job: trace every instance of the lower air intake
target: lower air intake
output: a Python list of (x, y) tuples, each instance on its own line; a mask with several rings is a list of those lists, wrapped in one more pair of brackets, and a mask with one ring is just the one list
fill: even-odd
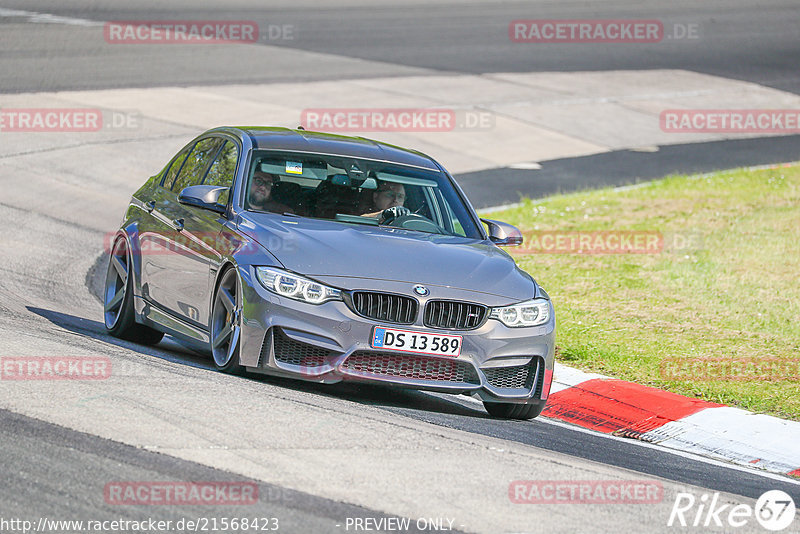
[(468, 384), (479, 384), (480, 380), (474, 367), (465, 361), (450, 360), (413, 355), (408, 355), (385, 352), (378, 352), (356, 351), (342, 365), (343, 369), (365, 374), (420, 380), (463, 383)]
[[(298, 366), (309, 367), (316, 367), (324, 365), (328, 356), (332, 354), (331, 351), (309, 344), (297, 341), (288, 337), (280, 328), (273, 328), (273, 343), (275, 360), (281, 363)], [(265, 355), (262, 354), (262, 361)]]
[(536, 360), (529, 365), (509, 367), (484, 369), (483, 371), (489, 384), (497, 388), (518, 389), (530, 389), (533, 384), (536, 368)]

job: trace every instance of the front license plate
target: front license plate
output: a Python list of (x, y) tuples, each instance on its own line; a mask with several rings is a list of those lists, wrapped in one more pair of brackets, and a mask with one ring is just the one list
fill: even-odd
[(380, 327), (375, 327), (371, 341), (371, 347), (378, 349), (388, 349), (397, 351), (455, 357), (459, 356), (461, 351), (462, 337), (455, 335), (443, 335)]

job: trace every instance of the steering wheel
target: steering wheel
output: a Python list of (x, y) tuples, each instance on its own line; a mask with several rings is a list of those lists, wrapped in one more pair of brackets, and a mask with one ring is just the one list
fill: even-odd
[(445, 230), (428, 218), (419, 214), (410, 213), (396, 218), (384, 221), (385, 225), (412, 230), (416, 230), (431, 233), (446, 234)]

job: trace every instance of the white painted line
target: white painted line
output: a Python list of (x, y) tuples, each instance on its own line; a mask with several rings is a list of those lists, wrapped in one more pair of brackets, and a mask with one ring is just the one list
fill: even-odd
[[(748, 171), (752, 171), (776, 169), (793, 166), (800, 165), (800, 161), (792, 161), (792, 162), (773, 164), (767, 164), (755, 166), (744, 167), (743, 170)], [(688, 178), (692, 180), (706, 178), (718, 174), (732, 171), (737, 169), (724, 169), (726, 170), (715, 171), (707, 173), (689, 175)]]
[[(573, 368), (564, 365), (556, 361), (554, 371), (553, 382), (561, 384), (567, 387), (573, 387), (583, 382), (594, 379), (612, 379), (612, 378), (604, 375), (593, 373), (589, 373)], [(555, 392), (551, 387), (551, 393)]]
[(612, 189), (615, 192), (619, 192), (638, 189), (648, 187), (653, 184), (651, 182), (643, 182), (641, 183), (623, 186), (619, 186)]
[(27, 11), (10, 9), (0, 7), (0, 17), (8, 17), (25, 16), (29, 16), (36, 13)]
[(535, 421), (562, 427), (584, 433), (602, 437), (608, 439), (636, 445), (657, 450), (677, 456), (682, 457), (704, 463), (748, 473), (762, 477), (789, 483), (800, 486), (800, 481), (788, 476), (761, 470), (753, 467), (747, 467), (724, 461), (699, 455), (691, 452), (662, 447), (658, 444), (655, 444), (633, 439), (616, 436), (587, 429), (576, 425), (545, 417), (540, 417), (535, 418)]
[(475, 211), (480, 215), (497, 211), (516, 208), (522, 205), (521, 201), (516, 203), (512, 203), (493, 207), (482, 208)]
[[(701, 455), (691, 451), (664, 447), (660, 445), (639, 440), (617, 436), (588, 429), (569, 423), (539, 415), (534, 421), (561, 427), (579, 432), (620, 442), (653, 449), (673, 455), (716, 466), (735, 470), (774, 480), (782, 481), (800, 486), (800, 481), (788, 476), (763, 470), (756, 467), (740, 465), (726, 461)], [(470, 396), (464, 398), (476, 405), (483, 406), (482, 401)], [(429, 394), (445, 399), (452, 399), (452, 395), (427, 392)]]
[(751, 466), (777, 472), (788, 472), (800, 469), (800, 422), (783, 420), (772, 416), (754, 413), (731, 407), (717, 407), (706, 409), (643, 434), (642, 439), (649, 440), (662, 446), (705, 455), (747, 466)]
[[(792, 161), (794, 162), (775, 164), (768, 164), (755, 166), (745, 167), (744, 170), (749, 171), (753, 171), (773, 169), (778, 169), (791, 166), (800, 165), (800, 161)], [(520, 206), (524, 203), (519, 202), (483, 208), (476, 211), (479, 215), (508, 209), (512, 209)], [(615, 192), (619, 192), (652, 186), (653, 181), (647, 181), (636, 184), (616, 187), (612, 189)], [(729, 169), (700, 174), (688, 175), (688, 179), (692, 180), (706, 178), (719, 173), (723, 173), (733, 169)], [(547, 199), (532, 200), (532, 203), (537, 204)], [(647, 150), (638, 150), (642, 152)]]
[(55, 24), (59, 24), (88, 27), (92, 27), (103, 26), (105, 22), (61, 16), (45, 13), (41, 13), (29, 11), (0, 8), (0, 17), (23, 17), (27, 18), (27, 22), (36, 23)]
[(542, 168), (541, 164), (537, 162), (523, 162), (514, 164), (508, 166), (512, 169), (523, 170), (538, 170)]

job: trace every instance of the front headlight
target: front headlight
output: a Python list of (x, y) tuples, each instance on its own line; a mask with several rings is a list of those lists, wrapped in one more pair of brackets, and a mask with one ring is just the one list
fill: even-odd
[(496, 308), (492, 308), (489, 317), (500, 321), (505, 325), (509, 327), (528, 327), (540, 325), (546, 323), (550, 317), (550, 301), (543, 299), (534, 299), (514, 305)]
[(289, 272), (274, 268), (266, 267), (257, 267), (256, 272), (258, 279), (265, 288), (279, 295), (312, 304), (320, 304), (332, 300), (342, 300), (341, 291)]

